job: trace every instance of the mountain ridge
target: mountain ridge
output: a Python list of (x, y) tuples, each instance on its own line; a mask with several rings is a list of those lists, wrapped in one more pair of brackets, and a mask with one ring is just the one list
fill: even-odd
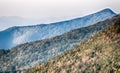
[[(9, 30), (1, 31), (0, 34), (0, 48), (7, 49), (9, 49), (16, 46), (17, 45), (22, 44), (28, 42), (39, 40), (45, 39), (48, 38), (55, 37), (55, 36), (64, 34), (64, 33), (69, 31), (75, 29), (88, 26), (96, 23), (100, 21), (102, 21), (106, 19), (115, 15), (116, 15), (112, 10), (108, 9), (103, 9), (105, 10), (101, 10), (100, 12), (93, 13), (95, 14), (88, 15), (84, 17), (74, 19), (66, 21), (53, 23), (49, 24), (38, 25), (32, 26), (30, 26), (26, 27), (28, 26), (23, 27), (25, 26), (21, 27), (23, 26), (18, 26), (10, 28), (7, 29)], [(34, 36), (35, 35), (37, 36)], [(9, 44), (10, 43), (12, 44)]]
[[(64, 21), (58, 21), (58, 22), (49, 23), (49, 24), (37, 24), (37, 25), (30, 25), (30, 26), (28, 25), (28, 26), (13, 26), (13, 27), (9, 27), (9, 28), (5, 29), (6, 30), (11, 28), (15, 28), (15, 27), (32, 27), (32, 26), (39, 26), (39, 25), (49, 25), (49, 24), (55, 24), (60, 22), (66, 22), (71, 20), (79, 19), (90, 15), (89, 15), (96, 14), (96, 13), (101, 13), (101, 12), (110, 12), (111, 14), (117, 14), (111, 10), (110, 8), (106, 8), (95, 13), (89, 14), (89, 15), (86, 15), (81, 17), (73, 18), (68, 20), (64, 20)], [(12, 16), (12, 17), (18, 17), (18, 16)], [(4, 16), (2, 16), (3, 18)], [(0, 32), (2, 32), (1, 30)], [(4, 30), (3, 30), (4, 31)]]

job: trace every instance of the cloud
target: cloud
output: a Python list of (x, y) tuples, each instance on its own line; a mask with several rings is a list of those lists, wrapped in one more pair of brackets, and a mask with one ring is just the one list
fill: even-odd
[(26, 31), (24, 32), (16, 31), (14, 34), (13, 40), (13, 44), (16, 45), (23, 43), (24, 43), (29, 40), (29, 35), (30, 37), (33, 33), (33, 31)]

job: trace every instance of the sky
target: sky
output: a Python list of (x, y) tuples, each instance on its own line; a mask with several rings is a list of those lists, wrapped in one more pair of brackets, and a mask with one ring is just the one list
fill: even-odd
[[(0, 0), (0, 24), (0, 31), (4, 30), (10, 27), (17, 26), (21, 26), (34, 25), (44, 23), (50, 23), (67, 20), (79, 17), (83, 17), (83, 16), (91, 14), (99, 11), (103, 9), (108, 8), (112, 9), (115, 13), (120, 13), (120, 0)], [(1, 18), (1, 17), (5, 17), (3, 18)]]
[(100, 10), (106, 8), (110, 8), (114, 11), (118, 13), (120, 13), (120, 0), (0, 0), (0, 16), (19, 16), (27, 18), (37, 18), (54, 17), (70, 17), (83, 16)]

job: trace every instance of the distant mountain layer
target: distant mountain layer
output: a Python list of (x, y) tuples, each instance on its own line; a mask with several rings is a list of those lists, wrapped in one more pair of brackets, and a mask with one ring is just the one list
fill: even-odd
[(0, 70), (4, 71), (5, 70), (19, 70), (28, 69), (36, 66), (40, 63), (44, 63), (49, 60), (55, 57), (65, 51), (69, 49), (72, 49), (76, 47), (76, 45), (77, 45), (84, 41), (95, 34), (103, 30), (109, 26), (110, 25), (115, 23), (118, 19), (118, 17), (112, 17), (114, 18), (110, 18), (106, 20), (93, 25), (91, 25), (87, 27), (80, 28), (75, 30), (71, 30), (71, 31), (64, 34), (63, 35), (48, 39), (38, 41), (30, 43), (23, 44), (15, 47), (11, 49), (10, 50), (6, 55), (2, 56), (1, 55), (0, 62)]
[(90, 15), (84, 17), (78, 18), (71, 20), (60, 22), (48, 24), (44, 24), (32, 26), (15, 27), (10, 28), (4, 31), (1, 31), (0, 34), (0, 49), (9, 49), (16, 46), (17, 45), (22, 44), (28, 42), (39, 40), (40, 40), (53, 37), (64, 34), (65, 33), (71, 30), (73, 30), (79, 28), (88, 26), (104, 20), (117, 14), (114, 13), (114, 12), (109, 9), (105, 9), (101, 11)]
[(28, 26), (38, 24), (44, 24), (42, 23), (46, 24), (54, 22), (61, 21), (66, 19), (68, 18), (62, 17), (52, 17), (38, 18), (26, 18), (18, 16), (1, 16), (0, 19), (0, 31), (5, 30), (7, 28), (15, 26), (26, 26), (30, 25)]
[(108, 28), (104, 31), (94, 36), (82, 43), (80, 45), (73, 49), (65, 52), (66, 53), (63, 53), (52, 60), (49, 61), (44, 64), (42, 64), (32, 69), (27, 71), (27, 73), (120, 73), (120, 15), (119, 15), (114, 18), (117, 18), (117, 22), (114, 23)]

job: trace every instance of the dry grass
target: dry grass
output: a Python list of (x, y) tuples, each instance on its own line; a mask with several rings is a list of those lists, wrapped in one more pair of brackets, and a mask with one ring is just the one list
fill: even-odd
[(44, 64), (42, 64), (32, 69), (27, 71), (27, 73), (113, 73), (118, 71), (119, 73), (120, 67), (120, 19), (118, 22), (114, 24), (104, 31), (92, 37), (81, 44), (75, 48), (71, 50), (67, 51), (64, 53), (63, 53), (52, 60), (51, 60)]

